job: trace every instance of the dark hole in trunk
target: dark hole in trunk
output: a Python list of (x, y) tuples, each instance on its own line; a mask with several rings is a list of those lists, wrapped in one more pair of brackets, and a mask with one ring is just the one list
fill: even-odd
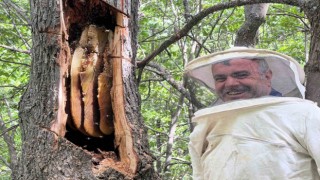
[(114, 144), (114, 134), (104, 136), (100, 138), (90, 137), (85, 135), (78, 131), (73, 129), (68, 126), (67, 127), (67, 131), (65, 137), (66, 138), (73, 143), (78, 146), (89, 151), (96, 153), (100, 153), (100, 151), (115, 151)]

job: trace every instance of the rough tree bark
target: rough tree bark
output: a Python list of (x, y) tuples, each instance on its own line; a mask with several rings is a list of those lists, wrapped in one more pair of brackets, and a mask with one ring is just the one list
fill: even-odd
[[(138, 2), (137, 0), (93, 0), (89, 1), (63, 0), (48, 1), (44, 0), (31, 0), (33, 46), (32, 51), (32, 64), (30, 80), (27, 90), (23, 96), (19, 108), (21, 123), (23, 147), (19, 167), (13, 171), (13, 179), (136, 179), (158, 179), (158, 175), (154, 171), (148, 145), (145, 128), (142, 121), (139, 108), (139, 101), (134, 76), (134, 66), (135, 62)], [(114, 124), (104, 123), (106, 119), (110, 120)], [(105, 100), (109, 96), (110, 102)], [(104, 117), (104, 112), (109, 112)]]
[(307, 75), (306, 86), (306, 98), (314, 101), (318, 103), (318, 106), (320, 106), (320, 51), (320, 0), (308, 1), (306, 0), (304, 4), (305, 5), (301, 7), (304, 11), (306, 15), (309, 20), (311, 27), (311, 32), (310, 46), (309, 59), (305, 67), (306, 75)]

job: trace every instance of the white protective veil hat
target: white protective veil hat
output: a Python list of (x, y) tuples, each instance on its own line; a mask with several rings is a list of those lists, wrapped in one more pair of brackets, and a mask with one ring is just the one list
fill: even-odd
[(185, 69), (185, 75), (193, 78), (201, 82), (205, 85), (210, 89), (214, 91), (215, 87), (214, 86), (215, 82), (212, 73), (212, 65), (223, 61), (238, 58), (246, 58), (250, 59), (257, 58), (261, 58), (265, 59), (269, 66), (272, 72), (272, 77), (271, 84), (274, 89), (279, 92), (286, 97), (297, 97), (304, 98), (305, 94), (305, 88), (303, 84), (305, 80), (305, 74), (302, 68), (296, 60), (288, 56), (274, 51), (262, 49), (258, 49), (243, 47), (234, 47), (225, 51), (218, 52), (197, 58), (193, 60), (188, 63)]

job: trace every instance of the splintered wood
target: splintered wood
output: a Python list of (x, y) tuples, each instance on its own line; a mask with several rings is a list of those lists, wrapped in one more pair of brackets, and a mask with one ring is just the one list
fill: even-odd
[(134, 173), (138, 170), (139, 159), (134, 148), (133, 136), (130, 121), (126, 115), (126, 102), (124, 88), (124, 83), (123, 79), (129, 72), (125, 70), (123, 66), (125, 61), (129, 60), (129, 57), (124, 47), (128, 46), (129, 40), (128, 38), (129, 34), (126, 28), (128, 24), (127, 17), (121, 13), (117, 13), (117, 26), (115, 27), (114, 38), (114, 49), (112, 53), (113, 57), (113, 77), (112, 100), (114, 112), (115, 122), (114, 120), (115, 134), (115, 144), (118, 148), (119, 153), (121, 161), (122, 162), (127, 165), (131, 172)]
[(105, 29), (90, 25), (83, 30), (79, 43), (79, 45), (75, 50), (72, 58), (70, 74), (71, 80), (70, 94), (71, 114), (74, 127), (86, 135), (94, 137), (99, 137), (113, 133), (114, 129), (113, 124), (113, 118), (111, 102), (111, 95), (110, 93), (112, 85), (111, 63), (109, 61), (108, 56), (110, 53), (112, 44), (112, 40), (113, 33)]

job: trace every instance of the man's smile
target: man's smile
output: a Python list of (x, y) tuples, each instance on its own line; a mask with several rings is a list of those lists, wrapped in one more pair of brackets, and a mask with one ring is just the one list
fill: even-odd
[(230, 95), (238, 95), (244, 93), (240, 91), (230, 91), (225, 94)]
[(238, 99), (236, 98), (241, 98), (244, 94), (250, 90), (250, 88), (245, 86), (235, 86), (233, 87), (224, 89), (223, 92), (224, 96), (228, 96)]

